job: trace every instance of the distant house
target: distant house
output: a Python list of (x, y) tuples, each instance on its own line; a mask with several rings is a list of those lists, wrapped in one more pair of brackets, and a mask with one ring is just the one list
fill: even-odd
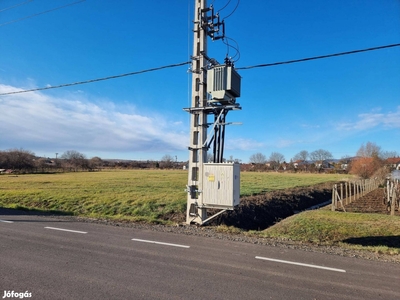
[(310, 163), (305, 160), (298, 160), (294, 162), (293, 165), (295, 169), (307, 169), (307, 167), (309, 164)]
[(0, 169), (0, 173), (5, 173), (6, 169)]
[(322, 163), (322, 167), (328, 169), (333, 169), (335, 168), (335, 164), (338, 164), (339, 162), (339, 160), (335, 159), (327, 159), (329, 160), (324, 160)]
[(350, 157), (346, 157), (348, 158), (344, 158), (338, 161), (337, 164), (341, 170), (348, 170), (352, 161), (356, 158), (352, 157), (354, 158)]
[(386, 164), (391, 168), (398, 170), (400, 170), (400, 157), (396, 157), (398, 158), (390, 158), (386, 159)]

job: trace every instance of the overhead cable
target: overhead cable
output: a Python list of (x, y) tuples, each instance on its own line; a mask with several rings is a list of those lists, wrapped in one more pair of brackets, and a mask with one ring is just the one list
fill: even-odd
[(332, 54), (325, 55), (306, 58), (299, 59), (280, 62), (271, 63), (255, 65), (253, 66), (239, 67), (235, 69), (239, 70), (243, 70), (257, 68), (265, 67), (269, 67), (279, 65), (295, 63), (314, 60), (346, 55), (354, 54), (364, 52), (379, 50), (389, 48), (396, 47), (400, 46), (400, 43), (396, 44), (387, 45), (369, 48), (356, 50)]
[(23, 2), (12, 6), (7, 8), (0, 9), (0, 12), (2, 12), (15, 8), (19, 6), (21, 6), (28, 3), (33, 1), (34, 0), (29, 0), (24, 2)]
[[(223, 43), (227, 46), (227, 53), (226, 55), (228, 58), (229, 54), (229, 48), (235, 49), (236, 53), (232, 58), (232, 60), (237, 61), (235, 62), (239, 61), (240, 57), (239, 45), (238, 45), (237, 41), (233, 39), (226, 36), (225, 36), (223, 40), (222, 39)], [(229, 40), (233, 41), (236, 45), (236, 47), (231, 45), (229, 42)], [(235, 57), (238, 56), (238, 57), (236, 60)]]
[[(44, 90), (53, 89), (96, 82), (128, 76), (141, 74), (143, 73), (157, 71), (163, 69), (176, 67), (192, 63), (190, 61), (181, 63), (164, 66), (145, 70), (117, 75), (100, 78), (78, 82), (45, 87), (26, 90), (17, 91), (5, 93), (0, 93), (0, 96), (6, 95), (23, 93)], [(363, 49), (344, 52), (326, 55), (287, 61), (256, 65), (252, 66), (242, 67), (236, 68), (236, 70), (244, 70), (256, 68), (267, 67), (286, 64), (308, 61), (327, 58), (352, 54), (377, 50), (396, 47), (400, 46), (400, 43), (394, 44)]]
[[(229, 0), (222, 8), (218, 10), (218, 12), (222, 11), (224, 9), (228, 6), (231, 1), (232, 0)], [(214, 2), (213, 0), (213, 2), (212, 5)]]
[(7, 95), (23, 93), (38, 91), (52, 89), (67, 87), (72, 86), (85, 84), (90, 83), (107, 80), (124, 77), (129, 76), (136, 75), (144, 73), (156, 71), (164, 69), (176, 67), (186, 65), (191, 63), (190, 61), (186, 62), (158, 67), (139, 71), (133, 72), (117, 75), (100, 78), (83, 81), (71, 83), (63, 84), (55, 86), (50, 86), (39, 88), (9, 92), (5, 93), (0, 93), (0, 96)]
[(240, 0), (237, 0), (237, 3), (234, 9), (230, 14), (223, 18), (223, 20), (227, 19), (228, 18), (232, 15), (234, 14), (237, 9), (240, 3)]
[(87, 0), (82, 0), (74, 2), (58, 7), (45, 11), (28, 16), (18, 19), (7, 22), (0, 24), (0, 26), (4, 26), (9, 24), (17, 22), (34, 17), (40, 15), (44, 14), (57, 10), (70, 6), (86, 1)]

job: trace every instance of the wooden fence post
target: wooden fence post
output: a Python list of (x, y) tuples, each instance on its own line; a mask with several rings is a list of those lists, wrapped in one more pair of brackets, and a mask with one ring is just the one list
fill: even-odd
[(386, 190), (387, 188), (387, 194), (386, 192), (387, 196), (387, 200), (386, 204), (389, 204), (390, 202), (390, 182), (391, 181), (387, 180), (387, 185)]
[(359, 182), (356, 182), (356, 198), (354, 199), (358, 200), (359, 192)]
[(364, 196), (365, 195), (365, 191), (366, 181), (365, 178), (361, 183), (361, 188), (362, 192), (361, 195)]
[[(354, 182), (352, 183), (350, 183), (350, 201), (356, 200), (353, 198), (355, 197), (351, 197), (354, 196)], [(353, 185), (353, 190), (352, 188)]]
[(342, 201), (342, 205), (343, 203), (343, 185), (341, 182), (340, 187), (340, 198)]
[(332, 202), (331, 211), (335, 211), (336, 209), (336, 195), (335, 191), (336, 187), (336, 184), (335, 184), (332, 189)]
[(395, 197), (394, 182), (391, 182), (391, 189), (390, 187), (391, 193), (391, 211), (390, 215), (392, 215), (393, 217), (395, 210)]

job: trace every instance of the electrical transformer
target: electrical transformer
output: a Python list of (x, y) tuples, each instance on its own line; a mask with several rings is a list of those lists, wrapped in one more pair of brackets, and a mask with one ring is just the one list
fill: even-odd
[(219, 102), (222, 104), (230, 104), (235, 103), (236, 98), (240, 97), (241, 79), (240, 75), (236, 72), (233, 66), (223, 65), (218, 65), (207, 71), (207, 91), (212, 97), (212, 102)]
[(203, 203), (204, 207), (215, 208), (232, 209), (240, 203), (240, 165), (237, 163), (205, 163), (203, 170)]

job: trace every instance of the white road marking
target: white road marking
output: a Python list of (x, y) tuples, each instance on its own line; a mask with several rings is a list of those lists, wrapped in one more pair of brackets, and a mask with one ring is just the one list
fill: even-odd
[(59, 228), (51, 227), (43, 227), (46, 229), (56, 230), (61, 231), (69, 232), (78, 233), (85, 234), (88, 232), (80, 231), (72, 230)]
[(185, 248), (190, 248), (190, 246), (176, 244), (160, 242), (147, 240), (139, 239), (131, 239), (134, 241), (148, 243), (156, 244), (161, 245), (171, 246)]
[(321, 269), (326, 270), (339, 272), (346, 273), (346, 270), (333, 268), (326, 267), (315, 265), (301, 263), (289, 261), (275, 259), (263, 257), (256, 256), (255, 258), (257, 259), (270, 261), (282, 263), (295, 265), (313, 268)]
[(15, 223), (13, 221), (1, 220), (0, 221), (0, 222), (7, 223)]

